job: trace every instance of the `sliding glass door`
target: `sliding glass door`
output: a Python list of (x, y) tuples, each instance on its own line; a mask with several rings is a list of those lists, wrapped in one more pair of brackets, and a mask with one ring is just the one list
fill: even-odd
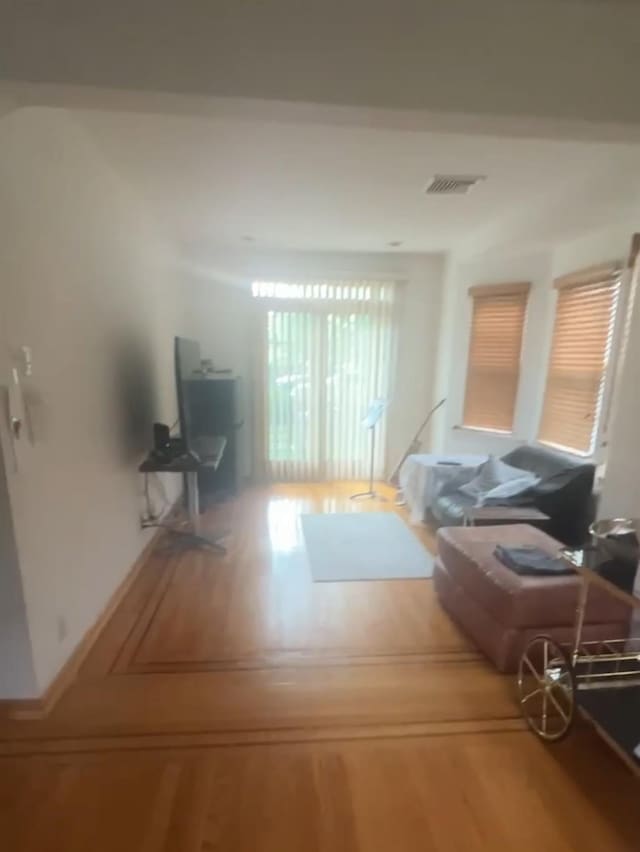
[[(393, 359), (393, 285), (388, 282), (316, 282), (302, 285), (255, 282), (253, 294), (265, 299), (266, 345), (266, 465), (269, 476), (277, 481), (367, 478), (369, 468), (369, 434), (361, 424), (371, 399), (388, 396), (390, 372)], [(384, 421), (379, 428), (375, 466), (376, 476), (382, 476), (384, 465)]]

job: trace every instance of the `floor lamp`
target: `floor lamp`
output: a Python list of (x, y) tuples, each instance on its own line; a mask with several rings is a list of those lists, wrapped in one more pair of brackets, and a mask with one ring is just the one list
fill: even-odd
[(378, 499), (384, 501), (387, 499), (375, 491), (373, 487), (374, 477), (376, 433), (376, 428), (387, 406), (387, 399), (374, 399), (370, 405), (366, 416), (363, 422), (364, 427), (370, 431), (370, 462), (369, 487), (367, 491), (361, 492), (351, 495), (351, 499)]

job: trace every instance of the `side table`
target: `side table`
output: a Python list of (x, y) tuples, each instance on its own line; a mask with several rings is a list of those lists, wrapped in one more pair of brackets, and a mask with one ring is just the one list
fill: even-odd
[(551, 519), (548, 515), (533, 507), (521, 506), (469, 506), (464, 509), (464, 526), (474, 526), (495, 525), (519, 523), (525, 523), (542, 528)]

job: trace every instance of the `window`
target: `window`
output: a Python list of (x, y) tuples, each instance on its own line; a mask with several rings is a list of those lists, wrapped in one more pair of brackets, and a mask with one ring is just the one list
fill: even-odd
[(273, 281), (253, 281), (252, 286), (252, 294), (255, 298), (270, 299), (295, 300), (302, 302), (331, 302), (358, 303), (362, 302), (379, 303), (392, 303), (394, 299), (395, 287), (395, 281), (346, 281), (328, 280), (326, 281), (307, 281), (303, 283), (297, 283)]
[(617, 266), (609, 265), (579, 272), (557, 280), (554, 284), (558, 291), (557, 306), (543, 408), (538, 438), (541, 442), (583, 455), (589, 455), (593, 452), (597, 435), (620, 290), (621, 271)]
[(519, 378), (522, 341), (530, 283), (511, 284), (470, 287), (469, 293), (473, 301), (473, 310), (464, 406), (463, 425), (474, 428), (505, 432), (512, 432)]
[[(365, 478), (369, 471), (370, 435), (361, 422), (373, 398), (388, 396), (394, 350), (393, 311), (396, 287), (394, 281), (372, 281), (253, 282), (252, 293), (264, 308), (265, 381), (264, 416), (265, 461), (267, 474), (276, 481)], [(374, 475), (381, 478), (384, 468), (385, 423), (383, 419), (375, 448)]]

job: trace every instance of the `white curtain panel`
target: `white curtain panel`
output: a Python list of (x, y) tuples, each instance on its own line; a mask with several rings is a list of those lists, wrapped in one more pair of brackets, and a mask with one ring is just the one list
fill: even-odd
[[(253, 294), (263, 309), (264, 351), (264, 448), (266, 474), (274, 481), (310, 481), (368, 478), (369, 472), (371, 435), (362, 422), (372, 399), (389, 396), (389, 384), (395, 348), (394, 313), (396, 290), (394, 281), (361, 281), (253, 282)], [(385, 417), (377, 426), (374, 476), (383, 476), (385, 460)]]

